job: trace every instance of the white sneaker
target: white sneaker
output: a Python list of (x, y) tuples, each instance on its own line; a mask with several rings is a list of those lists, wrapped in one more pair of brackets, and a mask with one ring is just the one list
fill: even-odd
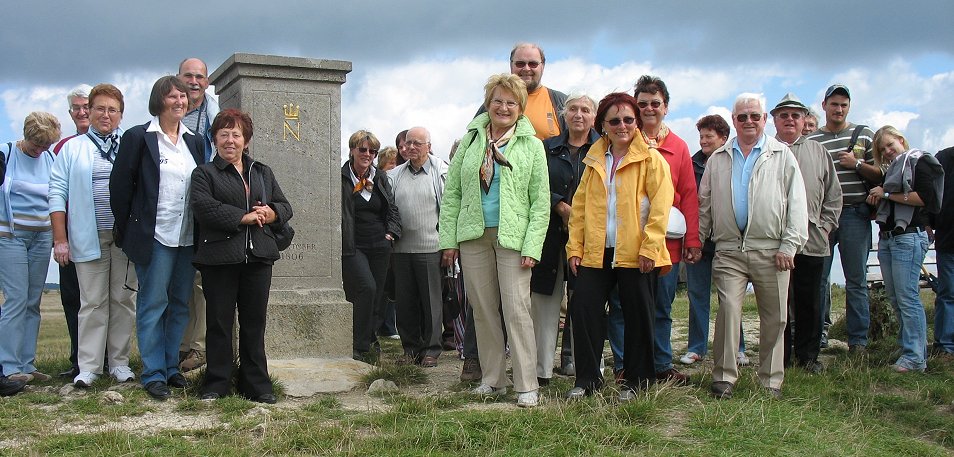
[(526, 408), (538, 406), (539, 398), (538, 391), (534, 391), (519, 393), (517, 397), (517, 406)]
[(692, 352), (688, 352), (679, 359), (681, 363), (687, 365), (691, 365), (696, 362), (702, 360), (702, 356), (701, 356), (696, 353)]
[(739, 366), (747, 366), (750, 364), (750, 360), (745, 353), (741, 351), (737, 353), (737, 362)]
[(111, 369), (110, 374), (120, 383), (134, 380), (135, 376), (132, 370), (127, 366), (119, 366)]
[(73, 379), (74, 386), (84, 388), (89, 387), (97, 380), (99, 376), (94, 373), (86, 371), (82, 371)]
[(487, 384), (482, 384), (472, 391), (472, 393), (479, 395), (498, 396), (506, 394), (508, 388), (504, 387), (496, 388), (491, 386)]

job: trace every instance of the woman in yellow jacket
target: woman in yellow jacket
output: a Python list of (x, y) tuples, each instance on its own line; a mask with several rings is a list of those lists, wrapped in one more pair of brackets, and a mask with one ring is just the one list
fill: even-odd
[(590, 149), (584, 161), (586, 167), (576, 194), (569, 226), (567, 253), (571, 272), (578, 276), (574, 295), (569, 310), (573, 325), (577, 371), (575, 387), (568, 392), (567, 398), (580, 398), (600, 388), (603, 382), (599, 364), (606, 335), (605, 304), (611, 290), (618, 286), (625, 323), (624, 360), (625, 382), (620, 395), (621, 401), (635, 398), (635, 391), (647, 388), (655, 378), (653, 350), (654, 285), (658, 274), (668, 273), (671, 263), (664, 241), (674, 192), (668, 165), (659, 152), (647, 146), (636, 128), (637, 101), (626, 93), (611, 93), (599, 103), (595, 127), (602, 137)]

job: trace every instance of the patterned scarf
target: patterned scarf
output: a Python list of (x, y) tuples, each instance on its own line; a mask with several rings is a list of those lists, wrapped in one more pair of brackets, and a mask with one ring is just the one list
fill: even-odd
[(487, 145), (485, 151), (485, 156), (480, 171), (480, 180), (481, 188), (485, 194), (489, 194), (494, 175), (494, 162), (500, 165), (512, 169), (512, 167), (500, 151), (499, 148), (505, 146), (513, 136), (516, 127), (516, 123), (509, 129), (497, 140), (493, 140), (491, 136), (491, 127), (488, 123), (487, 130)]
[(109, 134), (103, 135), (94, 129), (90, 129), (86, 134), (97, 147), (101, 156), (110, 163), (113, 163), (119, 146), (119, 136), (116, 129)]
[(665, 123), (662, 123), (658, 134), (654, 139), (648, 137), (644, 130), (640, 130), (641, 134), (644, 140), (650, 148), (658, 148), (658, 145), (664, 143), (665, 138), (667, 137), (670, 131), (668, 127)]
[(349, 169), (351, 173), (352, 180), (354, 183), (353, 193), (365, 191), (367, 192), (367, 197), (370, 197), (370, 193), (373, 191), (374, 167), (372, 166), (361, 176), (356, 176), (353, 166), (349, 165)]

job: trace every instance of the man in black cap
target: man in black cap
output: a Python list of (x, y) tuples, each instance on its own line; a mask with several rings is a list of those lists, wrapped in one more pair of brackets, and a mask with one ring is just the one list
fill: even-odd
[(784, 336), (784, 363), (786, 368), (794, 364), (812, 373), (820, 373), (824, 368), (817, 359), (820, 348), (822, 319), (820, 311), (820, 297), (819, 288), (822, 283), (822, 270), (825, 258), (830, 255), (829, 234), (837, 228), (842, 208), (842, 194), (834, 165), (826, 149), (816, 141), (806, 139), (802, 134), (809, 110), (794, 94), (788, 93), (771, 111), (776, 129), (776, 139), (788, 145), (795, 156), (805, 185), (808, 214), (808, 240), (794, 259), (794, 268), (791, 272), (791, 291), (788, 297), (788, 308), (789, 320)]
[[(850, 354), (860, 355), (866, 352), (869, 323), (869, 304), (867, 286), (867, 260), (871, 242), (871, 209), (865, 201), (869, 187), (880, 184), (883, 172), (872, 156), (872, 130), (866, 126), (850, 124), (847, 120), (850, 104), (850, 94), (847, 86), (836, 84), (827, 88), (822, 105), (826, 119), (826, 124), (807, 138), (822, 144), (828, 152), (835, 166), (842, 191), (843, 205), (837, 229), (829, 235), (830, 250), (840, 243), (839, 252), (846, 283), (846, 321)], [(830, 323), (830, 278), (832, 254), (825, 258), (822, 274), (821, 301), (825, 318), (822, 340), (822, 346), (827, 347), (827, 328)]]

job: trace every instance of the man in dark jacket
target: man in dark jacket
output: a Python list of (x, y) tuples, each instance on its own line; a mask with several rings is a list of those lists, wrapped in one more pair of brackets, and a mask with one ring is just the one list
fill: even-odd
[(950, 357), (954, 357), (954, 230), (949, 223), (954, 220), (954, 146), (941, 151), (935, 156), (941, 164), (944, 172), (943, 194), (940, 213), (932, 214), (931, 226), (934, 230), (934, 240), (936, 253), (938, 277), (938, 286), (935, 304), (934, 339), (934, 352)]

